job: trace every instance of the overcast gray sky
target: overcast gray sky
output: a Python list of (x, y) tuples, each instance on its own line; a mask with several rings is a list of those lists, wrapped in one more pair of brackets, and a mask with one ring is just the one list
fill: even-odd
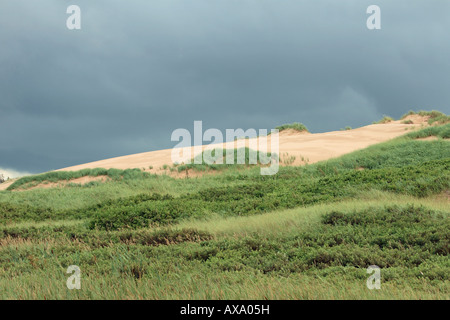
[[(397, 1), (331, 0), (137, 0), (129, 1), (107, 0), (44, 0), (1, 0), (0, 8), (0, 170), (36, 173), (116, 156), (172, 147), (177, 143), (170, 141), (172, 131), (177, 128), (193, 129), (193, 120), (203, 120), (203, 128), (272, 128), (283, 123), (302, 122), (313, 132), (337, 130), (346, 126), (356, 127), (368, 124), (386, 114), (397, 118), (411, 109), (437, 109), (450, 114), (450, 0)], [(81, 30), (68, 30), (66, 9), (71, 3), (81, 7)], [(381, 30), (368, 30), (366, 9), (371, 3), (381, 7)]]

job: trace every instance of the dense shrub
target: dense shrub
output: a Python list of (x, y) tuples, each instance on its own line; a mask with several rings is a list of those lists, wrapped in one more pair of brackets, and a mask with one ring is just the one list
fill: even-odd
[(258, 214), (281, 208), (290, 208), (324, 202), (336, 201), (354, 196), (357, 191), (375, 189), (412, 195), (418, 197), (422, 197), (438, 193), (450, 188), (450, 159), (435, 161), (429, 161), (417, 166), (410, 166), (398, 168), (388, 168), (359, 171), (350, 171), (336, 175), (327, 175), (321, 178), (304, 179), (300, 176), (289, 177), (285, 179), (270, 179), (257, 182), (252, 181), (240, 186), (226, 188), (222, 187), (208, 188), (194, 194), (187, 194), (177, 198), (157, 196), (153, 200), (135, 201), (136, 199), (116, 202), (107, 206), (99, 206), (99, 210), (93, 212), (93, 219), (89, 227), (110, 230), (125, 228), (137, 228), (174, 223), (185, 218), (197, 218), (206, 216), (213, 212), (226, 216), (238, 216)]
[(178, 198), (170, 200), (146, 201), (138, 204), (132, 205), (109, 206), (97, 211), (94, 216), (90, 224), (91, 229), (115, 230), (125, 228), (134, 228), (149, 227), (153, 225), (164, 225), (173, 223), (183, 218), (192, 218), (205, 216), (206, 212), (202, 202), (192, 200), (187, 202), (182, 199)]
[(0, 220), (3, 222), (23, 220), (28, 220), (41, 221), (54, 218), (57, 216), (62, 216), (62, 214), (53, 210), (50, 208), (39, 208), (33, 207), (29, 205), (24, 204), (22, 205), (6, 203), (0, 203)]
[(441, 280), (448, 280), (448, 274), (428, 272), (427, 264), (431, 261), (445, 267), (444, 257), (448, 256), (449, 252), (450, 239), (447, 231), (450, 226), (450, 220), (442, 213), (429, 210), (422, 207), (407, 206), (403, 207), (389, 206), (385, 208), (370, 208), (366, 210), (351, 213), (331, 212), (322, 217), (322, 224), (316, 225), (306, 232), (298, 233), (292, 232), (279, 238), (265, 238), (256, 234), (239, 239), (214, 240), (203, 244), (196, 256), (192, 251), (185, 255), (189, 259), (196, 257), (204, 261), (211, 267), (229, 271), (251, 268), (264, 273), (278, 273), (287, 274), (295, 272), (314, 271), (337, 267), (352, 268), (365, 268), (374, 264), (382, 268), (392, 268), (398, 277), (403, 273), (400, 268), (418, 269), (422, 271), (422, 277)]

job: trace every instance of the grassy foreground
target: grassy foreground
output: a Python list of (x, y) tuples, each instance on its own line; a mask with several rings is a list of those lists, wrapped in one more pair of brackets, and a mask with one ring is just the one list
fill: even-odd
[[(64, 188), (0, 192), (0, 298), (5, 299), (450, 299), (449, 259), (450, 231), (450, 142), (446, 139), (450, 125), (442, 125), (410, 134), (336, 159), (302, 167), (282, 167), (276, 176), (259, 176), (259, 168), (228, 168), (218, 175), (181, 179), (130, 172), (113, 171), (109, 173), (113, 178), (104, 183), (96, 182), (85, 186), (69, 185)], [(381, 290), (369, 290), (366, 285), (368, 275), (365, 268), (374, 264), (381, 268)], [(81, 290), (69, 290), (65, 284), (69, 276), (66, 271), (71, 264), (81, 268)], [(41, 176), (17, 181), (17, 187), (47, 179)], [(414, 140), (431, 134), (439, 139), (431, 141)], [(76, 177), (90, 172), (79, 172)], [(59, 177), (47, 176), (53, 181)]]

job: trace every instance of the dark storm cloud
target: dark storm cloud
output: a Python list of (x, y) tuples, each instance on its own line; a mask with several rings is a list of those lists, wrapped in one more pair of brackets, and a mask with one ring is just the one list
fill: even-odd
[[(335, 130), (348, 125), (355, 127), (367, 124), (386, 114), (397, 117), (411, 109), (438, 109), (449, 114), (450, 82), (450, 3), (445, 1), (369, 1), (231, 0), (85, 1), (39, 1), (7, 0), (0, 3), (0, 168), (39, 172), (120, 155), (172, 147), (171, 132), (180, 127), (191, 129), (194, 120), (204, 120), (204, 128), (270, 128), (286, 122), (302, 121), (314, 132)], [(82, 12), (82, 30), (72, 32), (66, 28), (66, 8), (71, 4), (80, 5)], [(382, 30), (369, 31), (366, 27), (366, 8), (372, 4), (380, 5), (382, 13)]]

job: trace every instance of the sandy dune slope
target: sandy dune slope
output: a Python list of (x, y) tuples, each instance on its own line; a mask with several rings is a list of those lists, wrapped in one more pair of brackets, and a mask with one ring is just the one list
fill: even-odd
[[(279, 134), (279, 153), (281, 156), (280, 164), (283, 165), (283, 160), (294, 155), (295, 159), (292, 165), (298, 165), (306, 163), (304, 162), (312, 163), (340, 156), (347, 153), (360, 149), (397, 137), (406, 133), (406, 129), (418, 128), (418, 125), (423, 123), (422, 119), (414, 119), (415, 124), (404, 124), (399, 121), (395, 121), (385, 124), (375, 124), (351, 130), (312, 134), (296, 133), (290, 130), (284, 131)], [(172, 165), (171, 155), (172, 149), (162, 150), (142, 153), (108, 159), (79, 165), (61, 169), (60, 170), (74, 171), (86, 168), (116, 168), (120, 169), (135, 168), (140, 168), (150, 172), (157, 173), (164, 171), (161, 166), (168, 165)], [(234, 146), (234, 142), (224, 144), (226, 149)], [(246, 145), (248, 146), (252, 139), (246, 139)], [(192, 155), (199, 154), (192, 149)], [(149, 169), (150, 166), (154, 168)]]
[[(402, 135), (410, 131), (427, 125), (427, 117), (421, 117), (417, 115), (412, 115), (403, 120), (411, 120), (413, 124), (405, 124), (401, 121), (395, 121), (384, 124), (374, 124), (352, 130), (338, 131), (311, 134), (288, 130), (279, 133), (279, 145), (280, 165), (301, 165), (307, 163), (312, 163), (340, 156)], [(164, 165), (172, 165), (172, 149), (165, 149), (107, 159), (60, 169), (57, 171), (74, 171), (89, 168), (115, 168), (119, 169), (138, 168), (153, 173), (169, 173), (174, 176), (179, 176), (180, 174), (163, 169)], [(266, 137), (240, 140), (241, 146), (234, 142), (228, 142), (223, 145), (224, 149), (229, 148), (240, 147), (244, 145), (252, 147), (252, 143), (258, 144), (260, 139), (264, 139), (268, 146), (267, 150), (270, 151), (270, 141)], [(0, 190), (5, 190), (14, 180), (0, 184)], [(191, 155), (194, 156), (202, 151), (205, 147), (197, 149), (191, 148)], [(191, 176), (200, 175), (191, 172)]]
[(10, 180), (9, 180), (6, 182), (0, 184), (0, 191), (5, 190), (12, 184), (16, 181), (16, 179), (12, 179)]

